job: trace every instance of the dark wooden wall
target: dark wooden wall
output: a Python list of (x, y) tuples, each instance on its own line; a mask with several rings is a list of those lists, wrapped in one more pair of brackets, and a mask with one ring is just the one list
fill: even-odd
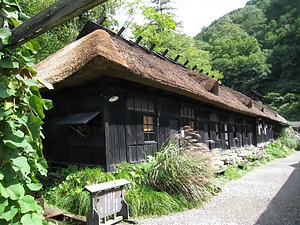
[[(44, 140), (45, 154), (47, 158), (56, 162), (98, 165), (109, 171), (114, 169), (116, 165), (124, 161), (134, 163), (145, 161), (148, 155), (153, 155), (169, 140), (170, 136), (186, 125), (192, 126), (201, 136), (201, 142), (205, 143), (210, 149), (217, 148), (226, 149), (259, 144), (275, 137), (275, 124), (269, 121), (234, 113), (184, 97), (121, 80), (109, 78), (102, 78), (101, 82), (80, 87), (47, 93), (45, 97), (53, 100), (54, 108), (47, 113), (46, 122), (44, 128), (46, 139)], [(66, 124), (62, 125), (55, 124), (70, 114), (87, 112), (97, 111), (101, 112), (86, 125), (100, 127), (99, 131), (84, 138), (80, 136)], [(143, 115), (149, 115), (154, 116), (155, 134), (150, 141), (145, 140)], [(136, 98), (147, 104), (151, 104), (152, 110), (141, 107), (136, 109), (128, 107), (128, 102)], [(114, 102), (109, 102), (109, 97), (114, 94), (120, 98)]]
[[(106, 161), (103, 129), (102, 112), (91, 122), (93, 126), (97, 126), (97, 130), (94, 134), (92, 133), (85, 137), (82, 137), (66, 124), (57, 125), (61, 120), (72, 114), (98, 111), (102, 111), (101, 98), (101, 92), (97, 91), (98, 86), (93, 89), (85, 88), (71, 89), (43, 94), (45, 98), (50, 98), (53, 102), (54, 108), (46, 112), (46, 117), (43, 131), (45, 135), (45, 140), (43, 141), (44, 147), (44, 153), (49, 162), (55, 164), (74, 164), (97, 165), (104, 167), (106, 166)], [(77, 127), (74, 124), (73, 127)]]

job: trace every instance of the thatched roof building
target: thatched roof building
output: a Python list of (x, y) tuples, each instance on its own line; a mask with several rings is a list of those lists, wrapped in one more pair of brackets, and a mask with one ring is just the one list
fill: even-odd
[(160, 57), (153, 53), (124, 40), (103, 30), (96, 30), (90, 34), (72, 43), (40, 62), (35, 67), (38, 73), (37, 78), (53, 84), (56, 89), (84, 84), (99, 78), (104, 75), (123, 79), (139, 83), (148, 86), (166, 90), (175, 93), (208, 103), (227, 110), (258, 117), (264, 117), (278, 122), (287, 123), (285, 119), (269, 108), (258, 102), (253, 100), (246, 96), (229, 88), (219, 85), (216, 80), (205, 75), (171, 62)]
[(56, 52), (36, 65), (37, 78), (53, 84), (55, 91), (42, 90), (45, 97), (53, 100), (55, 108), (48, 113), (45, 123), (44, 153), (54, 162), (73, 163), (96, 165), (101, 165), (107, 170), (112, 170), (116, 164), (125, 161), (134, 163), (144, 161), (148, 155), (153, 155), (171, 136), (187, 125), (197, 133), (193, 142), (198, 142), (199, 146), (206, 145), (210, 149), (217, 148), (226, 149), (259, 144), (273, 139), (280, 130), (282, 125), (288, 123), (285, 119), (261, 103), (229, 88), (219, 85), (218, 81), (203, 74), (199, 73), (148, 49), (126, 40), (114, 33), (102, 28), (94, 31)]

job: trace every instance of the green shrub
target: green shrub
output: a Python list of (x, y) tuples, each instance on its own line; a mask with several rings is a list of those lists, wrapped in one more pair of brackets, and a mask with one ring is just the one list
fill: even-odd
[(299, 143), (294, 131), (293, 130), (293, 129), (289, 127), (282, 130), (280, 134), (278, 139), (276, 140), (278, 141), (284, 146), (285, 146), (290, 149), (297, 149)]
[(297, 148), (298, 146), (298, 141), (294, 132), (291, 128), (287, 128), (283, 129), (279, 136), (279, 138), (267, 145), (265, 148), (266, 153), (275, 158), (282, 158), (287, 156), (294, 152)]
[(84, 190), (84, 186), (108, 181), (116, 179), (111, 175), (113, 174), (103, 172), (101, 168), (84, 168), (68, 175), (65, 180), (58, 185), (54, 185), (46, 189), (43, 196), (46, 200), (48, 204), (53, 205), (59, 208), (78, 215), (83, 215), (85, 216), (89, 208), (90, 200), (88, 192)]

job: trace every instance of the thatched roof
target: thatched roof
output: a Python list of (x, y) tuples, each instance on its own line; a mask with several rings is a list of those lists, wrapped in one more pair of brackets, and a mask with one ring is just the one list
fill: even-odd
[(232, 111), (253, 116), (268, 118), (280, 122), (286, 123), (286, 120), (272, 110), (242, 94), (226, 87), (220, 86), (216, 80), (205, 75), (166, 60), (153, 53), (128, 42), (117, 36), (100, 29), (95, 31), (84, 37), (68, 45), (37, 64), (34, 68), (38, 71), (37, 78), (41, 79), (54, 85), (56, 89), (84, 84), (92, 80), (97, 79), (104, 75), (123, 79), (179, 94)]

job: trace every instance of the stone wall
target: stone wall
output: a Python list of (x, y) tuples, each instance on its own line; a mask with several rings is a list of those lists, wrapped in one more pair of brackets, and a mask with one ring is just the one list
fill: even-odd
[(189, 126), (184, 126), (179, 132), (174, 135), (174, 140), (180, 144), (181, 148), (185, 150), (187, 154), (197, 157), (203, 157), (208, 159), (212, 166), (217, 171), (223, 170), (227, 167), (231, 165), (240, 165), (247, 161), (250, 157), (254, 160), (259, 157), (259, 155), (263, 153), (263, 146), (258, 147), (252, 146), (242, 148), (228, 149), (224, 150), (220, 149), (210, 149), (206, 144), (201, 142), (201, 137), (199, 133), (195, 131)]

